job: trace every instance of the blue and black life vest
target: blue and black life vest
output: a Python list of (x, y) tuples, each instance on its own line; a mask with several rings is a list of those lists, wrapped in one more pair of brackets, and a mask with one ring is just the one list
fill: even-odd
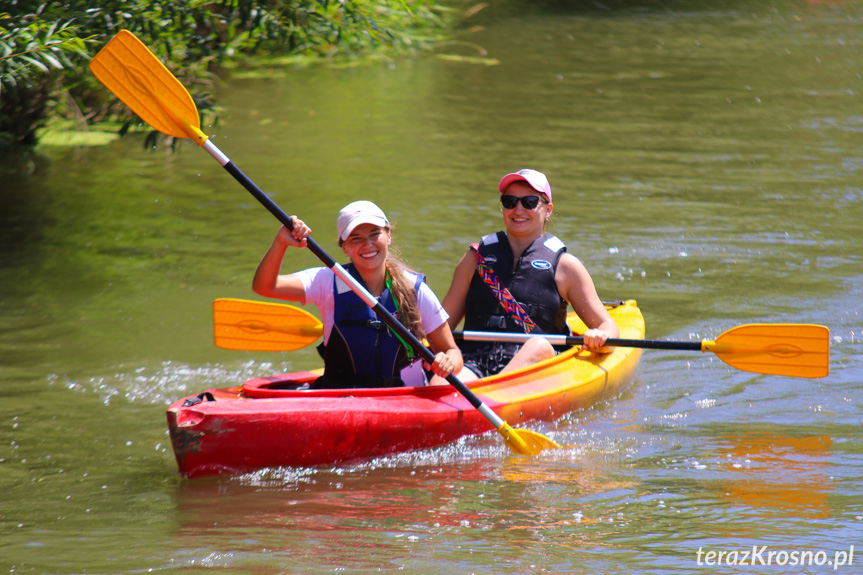
[[(399, 377), (401, 370), (410, 364), (405, 347), (390, 329), (360, 297), (352, 291), (346, 283), (336, 276), (334, 282), (334, 324), (323, 353), (325, 373), (315, 384), (314, 388), (387, 387), (405, 385)], [(385, 288), (378, 300), (392, 315), (398, 315), (390, 290)], [(418, 293), (425, 276), (406, 271), (410, 276), (415, 276), (414, 290)], [(354, 278), (364, 285), (362, 280), (352, 263), (344, 266)]]
[[(547, 233), (535, 240), (522, 254), (518, 262), (514, 262), (514, 254), (504, 231), (483, 237), (479, 247), (479, 252), (501, 282), (506, 287), (537, 326), (531, 333), (570, 334), (566, 320), (568, 302), (560, 296), (555, 280), (555, 274), (560, 257), (566, 250), (564, 243), (554, 235)], [(469, 286), (466, 302), (465, 330), (509, 332), (524, 333), (523, 329), (506, 313), (493, 293), (478, 274), (474, 273)]]

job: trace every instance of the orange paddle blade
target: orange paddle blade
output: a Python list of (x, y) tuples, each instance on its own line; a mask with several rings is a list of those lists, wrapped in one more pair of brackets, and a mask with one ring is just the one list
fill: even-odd
[(551, 439), (533, 431), (513, 428), (505, 422), (496, 430), (503, 436), (506, 443), (513, 452), (523, 455), (535, 455), (547, 449), (558, 449), (562, 446)]
[(192, 97), (179, 81), (137, 37), (127, 30), (123, 30), (110, 40), (90, 62), (90, 69), (100, 82), (104, 85), (145, 122), (158, 131), (174, 137), (193, 139), (200, 147), (208, 137), (200, 131), (200, 118)]
[(728, 364), (744, 371), (759, 373), (808, 378), (819, 378), (827, 376), (829, 372), (829, 329), (825, 326), (809, 324), (751, 324), (737, 327), (723, 333), (714, 341), (705, 341), (702, 345), (702, 351), (711, 352)]
[(217, 346), (225, 349), (257, 351), (290, 351), (300, 349), (317, 341), (323, 333), (322, 323), (313, 315), (296, 307), (278, 304), (227, 298), (215, 300), (213, 305), (215, 342)]

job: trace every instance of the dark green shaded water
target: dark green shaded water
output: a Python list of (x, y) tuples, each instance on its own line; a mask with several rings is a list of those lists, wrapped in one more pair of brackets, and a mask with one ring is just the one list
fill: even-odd
[[(185, 144), (178, 153), (142, 150), (140, 136), (86, 150), (49, 149), (33, 175), (4, 173), (0, 197), (0, 569), (18, 573), (125, 573), (161, 570), (239, 572), (582, 573), (738, 572), (824, 573), (833, 565), (727, 566), (698, 565), (698, 551), (822, 551), (831, 562), (856, 544), (855, 564), (835, 571), (855, 573), (863, 560), (861, 345), (861, 155), (863, 63), (859, 33), (863, 8), (852, 2), (690, 2), (669, 3), (545, 4), (492, 6), (465, 24), (485, 27), (463, 38), (483, 47), (500, 65), (483, 66), (431, 58), (351, 69), (294, 70), (219, 87), (227, 114), (211, 132), (217, 145), (289, 212), (302, 215), (325, 248), (336, 254), (334, 217), (341, 206), (359, 197), (377, 201), (397, 223), (397, 240), (406, 261), (426, 273), (439, 296), (445, 293), (453, 264), (472, 240), (501, 226), (495, 184), (503, 173), (527, 166), (545, 171), (555, 189), (555, 231), (588, 266), (604, 299), (637, 298), (653, 338), (701, 339), (747, 322), (822, 323), (832, 330), (832, 374), (816, 381), (754, 375), (734, 370), (709, 355), (647, 351), (637, 384), (616, 401), (535, 428), (574, 448), (526, 460), (508, 456), (494, 433), (437, 450), (325, 470), (277, 470), (239, 478), (186, 482), (177, 477), (163, 418), (166, 404), (192, 392), (258, 375), (316, 366), (313, 349), (282, 355), (230, 352), (213, 348), (210, 302), (217, 297), (251, 298), (250, 279), (278, 224), (205, 153)], [(317, 265), (311, 254), (294, 251), (287, 266)]]

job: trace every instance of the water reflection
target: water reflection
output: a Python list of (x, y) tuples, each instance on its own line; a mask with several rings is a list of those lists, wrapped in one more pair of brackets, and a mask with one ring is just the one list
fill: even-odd
[(827, 497), (834, 487), (826, 469), (830, 466), (832, 438), (828, 435), (807, 436), (791, 435), (777, 432), (755, 432), (736, 435), (725, 435), (719, 438), (720, 444), (719, 457), (726, 463), (731, 478), (722, 482), (723, 495), (731, 505), (749, 507), (748, 516), (766, 518), (788, 517), (799, 518), (827, 518), (834, 514)]
[[(297, 561), (296, 565), (316, 565), (322, 560), (317, 554), (325, 550), (327, 564), (337, 567), (365, 569), (381, 566), (381, 562), (433, 562), (432, 557), (441, 553), (467, 561), (494, 564), (512, 562), (516, 565), (541, 558), (549, 544), (561, 550), (606, 547), (601, 534), (583, 530), (590, 525), (602, 525), (603, 520), (567, 509), (569, 498), (560, 499), (560, 492), (576, 489), (586, 494), (620, 487), (571, 464), (576, 452), (545, 461), (532, 458), (482, 455), (488, 446), (464, 445), (457, 462), (409, 465), (384, 459), (351, 469), (307, 470), (270, 470), (231, 480), (220, 478), (187, 483), (176, 493), (180, 527), (174, 543), (185, 552), (196, 548), (200, 558), (242, 533), (242, 539), (231, 544), (244, 553), (274, 553)], [(457, 455), (450, 450), (449, 455), (429, 452), (425, 456), (433, 459)]]
[(452, 492), (472, 483), (485, 481), (492, 476), (494, 463), (486, 460), (471, 465), (453, 464), (412, 469), (370, 469), (364, 472), (354, 472), (347, 476), (328, 470), (273, 470), (279, 477), (278, 481), (270, 479), (261, 484), (260, 477), (218, 481), (204, 480), (187, 483), (178, 494), (179, 509), (185, 530), (194, 533), (201, 533), (211, 529), (262, 528), (279, 526), (310, 531), (353, 530), (365, 525), (379, 526), (381, 521), (394, 525), (399, 524), (432, 527), (460, 525), (471, 518), (452, 514)]

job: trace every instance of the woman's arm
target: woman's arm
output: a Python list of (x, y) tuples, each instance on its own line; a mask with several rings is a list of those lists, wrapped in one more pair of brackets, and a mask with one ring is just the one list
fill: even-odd
[(450, 330), (457, 328), (459, 324), (464, 317), (469, 286), (476, 266), (476, 257), (473, 249), (469, 249), (462, 257), (458, 263), (454, 271), (451, 285), (442, 303), (445, 310), (449, 315), (448, 323)]
[(253, 281), (253, 290), (261, 296), (292, 301), (305, 301), (305, 291), (301, 280), (294, 274), (281, 275), (279, 274), (284, 255), (289, 246), (300, 247), (305, 247), (307, 243), (306, 239), (312, 231), (302, 221), (292, 216), (293, 231), (283, 226), (279, 231), (273, 242), (261, 261), (256, 271)]
[[(462, 371), (463, 363), (462, 354), (456, 345), (448, 323), (444, 321), (438, 328), (425, 336), (428, 341), (432, 350), (436, 352), (435, 359), (430, 368), (436, 375), (442, 378), (446, 378), (450, 373)], [(438, 382), (433, 380), (432, 385), (447, 383), (444, 381)]]
[(461, 356), (461, 351), (456, 345), (451, 331), (447, 322), (443, 322), (440, 327), (428, 334), (426, 334), (426, 338), (431, 346), (432, 351), (436, 352), (434, 363), (431, 366), (431, 370), (441, 377), (445, 377), (454, 371), (459, 372), (464, 365), (464, 361)]
[(589, 329), (583, 336), (584, 340), (584, 346), (589, 350), (606, 353), (614, 349), (602, 347), (608, 338), (618, 338), (620, 334), (619, 328), (608, 312), (597, 293), (593, 281), (584, 265), (577, 258), (565, 252), (560, 258), (555, 276), (556, 281), (560, 295), (570, 303), (574, 310)]

